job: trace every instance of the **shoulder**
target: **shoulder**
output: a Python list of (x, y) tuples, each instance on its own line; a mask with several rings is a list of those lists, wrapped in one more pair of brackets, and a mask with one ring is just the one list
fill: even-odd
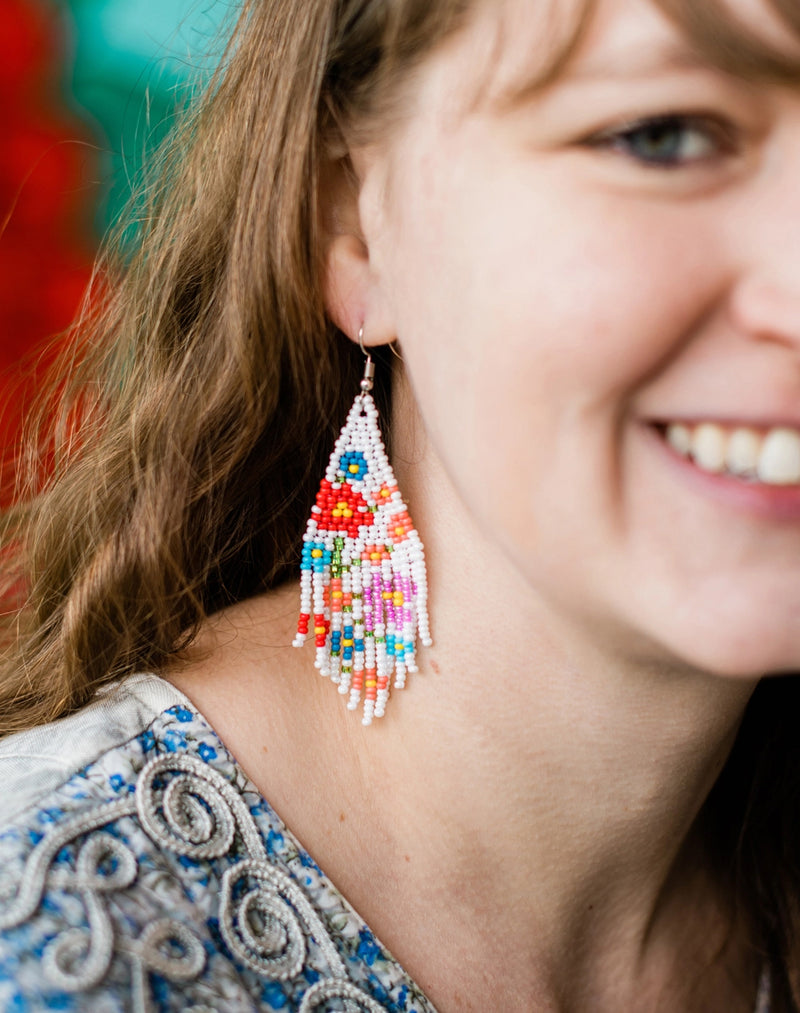
[(3, 802), (0, 814), (0, 831), (25, 810), (50, 794), (81, 770), (105, 754), (131, 744), (162, 714), (171, 708), (191, 708), (188, 699), (171, 684), (153, 675), (141, 674), (107, 687), (87, 707), (65, 719), (0, 740), (0, 787)]
[[(128, 890), (135, 908), (126, 912), (141, 947), (164, 945), (168, 938), (150, 940), (147, 927), (158, 924), (170, 891), (151, 891), (142, 862), (158, 867), (157, 853), (137, 819), (137, 787), (144, 772), (160, 754), (189, 756), (186, 746), (193, 724), (203, 740), (210, 729), (196, 727), (200, 720), (180, 691), (153, 675), (139, 675), (106, 688), (87, 708), (57, 722), (4, 739), (0, 747), (0, 1008), (26, 1010), (54, 1008), (82, 1010), (127, 1008), (115, 980), (114, 941), (110, 904)], [(91, 989), (103, 980), (108, 986), (99, 1002), (90, 1001)], [(186, 956), (198, 959), (198, 949), (186, 939)], [(149, 906), (143, 903), (148, 893), (158, 900)], [(185, 936), (178, 925), (173, 945)]]
[(230, 755), (212, 729), (177, 689), (153, 676), (142, 676), (114, 687), (83, 712), (47, 728), (10, 738), (0, 745), (0, 797), (9, 799), (0, 816), (0, 1008), (24, 1011), (52, 1009), (92, 1011), (164, 1009), (223, 1010), (290, 1009), (311, 1013), (343, 1001), (352, 1011), (429, 1011), (431, 1007), (294, 839)]

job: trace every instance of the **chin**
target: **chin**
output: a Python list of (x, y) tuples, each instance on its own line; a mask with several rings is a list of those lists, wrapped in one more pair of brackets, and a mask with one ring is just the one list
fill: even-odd
[(699, 630), (692, 636), (675, 637), (669, 645), (672, 654), (690, 668), (724, 679), (747, 681), (754, 681), (766, 675), (792, 674), (800, 671), (800, 628), (776, 628), (776, 623), (766, 623), (760, 628), (747, 624), (739, 624), (727, 629)]
[(638, 602), (629, 600), (629, 628), (643, 630), (650, 634), (650, 642), (683, 667), (729, 679), (756, 680), (768, 674), (786, 674), (800, 672), (800, 572), (796, 575), (784, 567), (779, 572), (720, 566), (707, 573), (681, 574), (681, 581), (660, 579), (650, 584), (640, 582), (641, 592)]

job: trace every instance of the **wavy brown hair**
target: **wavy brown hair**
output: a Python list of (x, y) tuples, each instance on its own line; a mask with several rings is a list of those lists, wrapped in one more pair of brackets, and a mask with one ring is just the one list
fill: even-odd
[[(479, 0), (247, 0), (216, 75), (173, 134), (136, 210), (137, 249), (131, 258), (107, 251), (98, 268), (99, 283), (43, 403), (49, 419), (57, 399), (56, 422), (40, 427), (20, 464), (19, 502), (0, 521), (6, 594), (3, 659), (0, 663), (0, 736), (58, 718), (81, 707), (107, 682), (140, 670), (158, 670), (189, 644), (205, 615), (284, 582), (295, 570), (298, 548), (318, 479), (358, 381), (361, 356), (325, 317), (321, 286), (324, 239), (319, 206), (320, 179), (327, 166), (346, 159), (348, 142), (386, 129), (403, 110), (402, 83), (435, 46), (462, 25)], [(763, 682), (750, 704), (733, 754), (703, 813), (708, 839), (773, 973), (775, 1011), (800, 1008), (800, 755), (798, 679), (791, 677)], [(709, 61), (731, 73), (797, 84), (799, 67), (736, 23), (722, 1), (656, 0)], [(574, 22), (555, 36), (549, 63), (536, 69), (534, 89), (555, 77), (573, 54), (590, 20), (592, 2), (576, 2)], [(800, 7), (795, 0), (770, 0), (778, 15), (800, 36)], [(377, 392), (387, 416), (389, 390)]]

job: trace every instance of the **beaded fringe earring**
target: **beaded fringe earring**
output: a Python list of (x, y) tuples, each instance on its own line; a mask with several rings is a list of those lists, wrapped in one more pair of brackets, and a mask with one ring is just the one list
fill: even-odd
[(374, 717), (384, 716), (392, 673), (394, 689), (404, 688), (407, 672), (416, 672), (416, 640), (431, 646), (427, 608), (428, 587), (423, 547), (400, 493), (381, 438), (377, 411), (371, 393), (375, 367), (363, 344), (363, 327), (359, 333), (359, 343), (366, 360), (361, 386), (331, 456), (304, 536), (301, 563), (301, 607), (294, 647), (304, 645), (312, 618), (316, 649), (316, 667), (339, 686), (339, 693), (348, 696), (348, 709), (355, 710), (364, 694), (363, 725), (369, 725)]

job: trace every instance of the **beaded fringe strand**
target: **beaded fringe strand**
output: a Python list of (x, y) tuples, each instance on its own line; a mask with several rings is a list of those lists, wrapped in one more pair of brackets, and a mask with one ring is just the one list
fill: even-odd
[(355, 711), (364, 695), (363, 725), (384, 714), (393, 673), (395, 689), (404, 688), (407, 672), (416, 672), (416, 641), (431, 646), (427, 606), (428, 589), (423, 546), (400, 493), (381, 438), (377, 409), (369, 392), (372, 365), (369, 359), (361, 394), (357, 395), (330, 459), (304, 536), (301, 565), (301, 609), (294, 646), (303, 646), (313, 620), (317, 669), (339, 686), (339, 693), (348, 696), (348, 709)]

